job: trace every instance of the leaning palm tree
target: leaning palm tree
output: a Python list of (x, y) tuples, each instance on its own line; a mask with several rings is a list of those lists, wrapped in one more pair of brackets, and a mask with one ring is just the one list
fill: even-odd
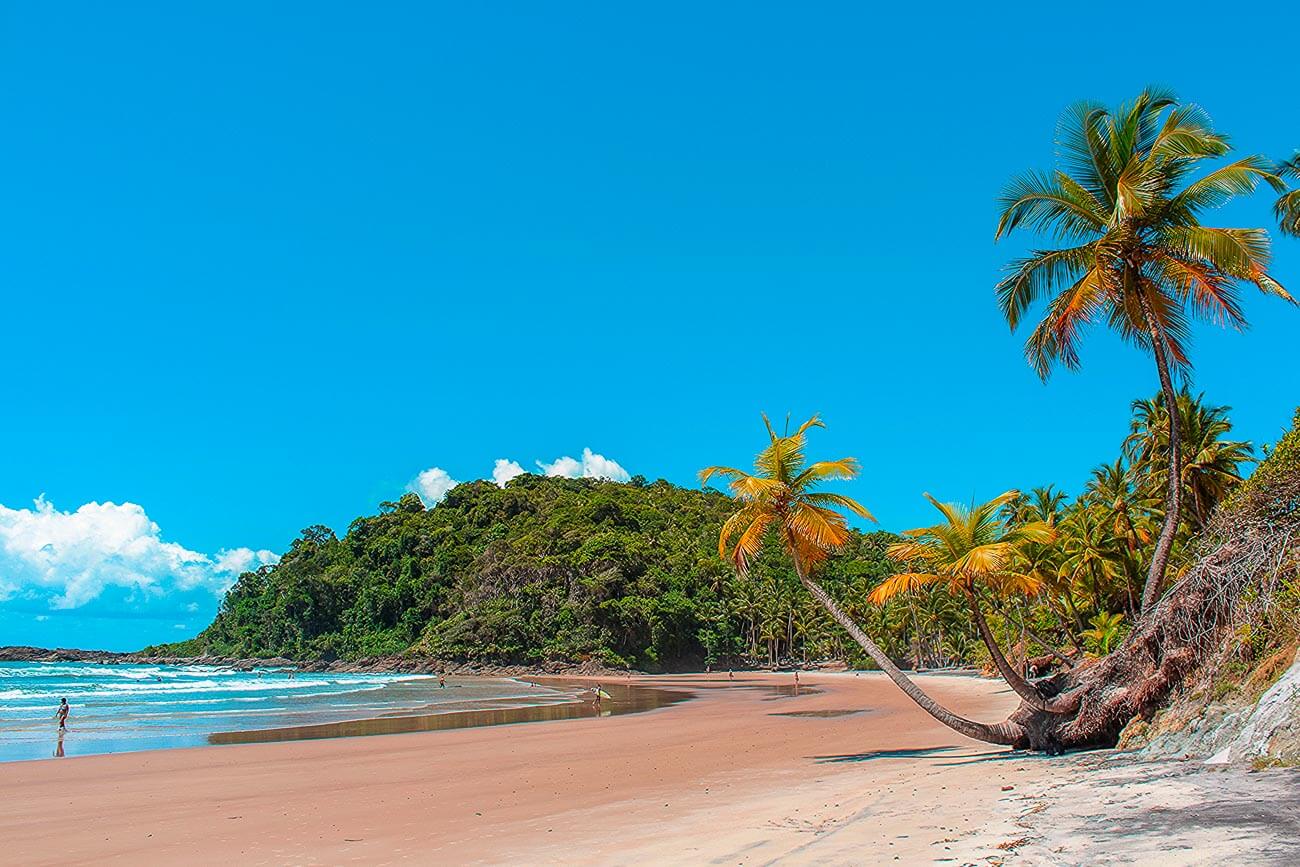
[(992, 725), (966, 719), (942, 707), (910, 680), (813, 577), (817, 567), (851, 538), (842, 509), (874, 522), (871, 512), (849, 496), (816, 489), (827, 480), (856, 478), (860, 467), (854, 458), (809, 463), (805, 455), (806, 434), (811, 428), (825, 426), (815, 414), (792, 433), (777, 434), (764, 414), (769, 443), (757, 456), (753, 473), (726, 466), (712, 466), (700, 471), (702, 485), (715, 477), (724, 478), (740, 507), (725, 521), (719, 535), (719, 556), (730, 558), (739, 574), (746, 574), (768, 539), (774, 536), (792, 563), (798, 580), (904, 693), (933, 717), (961, 734), (991, 743), (1011, 745), (1022, 742), (1025, 734), (1020, 726), (1006, 722)]
[[(1300, 236), (1300, 189), (1286, 191), (1280, 196), (1274, 207), (1274, 212), (1279, 224), (1280, 229), (1283, 233), (1294, 236)], [(1297, 153), (1293, 158), (1280, 164), (1276, 173), (1282, 177), (1300, 177), (1300, 153)]]
[[(1213, 323), (1242, 329), (1246, 323), (1239, 299), (1240, 285), (1249, 283), (1269, 295), (1295, 301), (1266, 271), (1271, 251), (1266, 230), (1209, 227), (1200, 222), (1202, 214), (1237, 196), (1252, 192), (1260, 181), (1285, 189), (1270, 162), (1252, 155), (1219, 167), (1189, 183), (1190, 174), (1205, 160), (1224, 156), (1231, 150), (1225, 137), (1213, 131), (1205, 114), (1193, 105), (1179, 105), (1171, 94), (1149, 89), (1115, 111), (1085, 101), (1068, 110), (1059, 128), (1057, 141), (1060, 168), (1050, 173), (1028, 173), (1013, 180), (1003, 193), (997, 239), (1021, 228), (1051, 235), (1061, 246), (1036, 251), (1012, 263), (996, 290), (1004, 316), (1014, 331), (1035, 303), (1047, 299), (1047, 311), (1026, 342), (1027, 359), (1044, 380), (1056, 365), (1078, 368), (1081, 335), (1087, 325), (1103, 320), (1126, 340), (1153, 354), (1161, 387), (1171, 405), (1175, 402), (1174, 376), (1190, 370), (1188, 313)], [(1143, 610), (1158, 600), (1180, 514), (1180, 439), (1175, 429), (1169, 437), (1165, 519), (1153, 553), (1143, 593)]]
[(906, 540), (889, 546), (888, 557), (911, 568), (882, 581), (871, 594), (871, 601), (880, 605), (897, 596), (930, 585), (939, 585), (966, 601), (978, 631), (999, 673), (1022, 699), (1040, 710), (1051, 710), (1051, 700), (1021, 676), (1006, 659), (987, 622), (979, 601), (980, 590), (987, 588), (1000, 595), (1018, 594), (1035, 595), (1043, 585), (1033, 574), (1016, 569), (1019, 547), (1027, 543), (1044, 544), (1055, 538), (1055, 532), (1046, 522), (1036, 521), (1009, 526), (998, 516), (1002, 509), (1022, 496), (1013, 489), (987, 502), (969, 507), (939, 501), (927, 493), (923, 496), (942, 514), (944, 520), (934, 525), (905, 532)]

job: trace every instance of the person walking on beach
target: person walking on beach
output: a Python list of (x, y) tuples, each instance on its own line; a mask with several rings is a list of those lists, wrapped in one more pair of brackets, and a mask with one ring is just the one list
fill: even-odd
[(794, 673), (794, 684), (796, 695), (800, 685), (800, 681), (799, 672), (796, 670)]
[(62, 732), (66, 730), (67, 719), (70, 711), (66, 698), (61, 698), (59, 707), (55, 716), (58, 722), (59, 731)]
[(440, 688), (446, 688), (446, 682), (445, 677), (443, 673), (439, 672), (438, 676), (438, 680)]

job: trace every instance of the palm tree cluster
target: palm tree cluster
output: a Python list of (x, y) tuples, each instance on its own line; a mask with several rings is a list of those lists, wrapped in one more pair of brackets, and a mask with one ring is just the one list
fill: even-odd
[[(1244, 285), (1294, 304), (1294, 299), (1269, 272), (1270, 242), (1264, 229), (1213, 227), (1204, 222), (1209, 212), (1264, 183), (1282, 195), (1274, 209), (1284, 233), (1300, 234), (1300, 191), (1289, 191), (1286, 179), (1300, 175), (1300, 156), (1279, 165), (1257, 155), (1240, 158), (1196, 175), (1204, 163), (1229, 155), (1228, 139), (1214, 130), (1203, 111), (1150, 88), (1116, 111), (1084, 102), (1067, 112), (1058, 131), (1058, 166), (1054, 171), (1024, 174), (1007, 185), (996, 238), (1023, 229), (1051, 237), (1053, 244), (1014, 261), (995, 290), (1002, 312), (1014, 331), (1039, 303), (1046, 306), (1024, 345), (1027, 360), (1044, 380), (1058, 364), (1074, 370), (1081, 364), (1081, 339), (1088, 326), (1101, 322), (1153, 358), (1161, 390), (1152, 398), (1134, 402), (1131, 426), (1118, 458), (1097, 468), (1074, 500), (1050, 487), (1008, 492), (979, 505), (948, 504), (926, 494), (942, 520), (906, 533), (887, 549), (898, 568), (868, 591), (864, 601), (880, 613), (861, 610), (861, 586), (830, 594), (817, 575), (852, 539), (843, 510), (874, 521), (855, 499), (818, 489), (824, 481), (852, 479), (860, 468), (853, 458), (809, 463), (805, 456), (806, 434), (823, 423), (815, 416), (792, 432), (777, 433), (764, 416), (769, 441), (750, 472), (728, 467), (707, 467), (700, 479), (726, 478), (739, 507), (721, 530), (718, 550), (746, 577), (771, 542), (785, 553), (807, 595), (799, 604), (802, 623), (828, 625), (805, 607), (808, 597), (920, 707), (958, 732), (989, 742), (1059, 748), (1063, 736), (1082, 746), (1103, 742), (1117, 731), (1116, 707), (1145, 708), (1187, 664), (1182, 653), (1163, 659), (1146, 645), (1123, 650), (1129, 625), (1156, 635), (1167, 573), (1195, 572), (1199, 594), (1208, 588), (1205, 569), (1192, 565), (1192, 543), (1253, 461), (1251, 445), (1231, 439), (1226, 407), (1208, 405), (1187, 389), (1192, 367), (1189, 346), (1192, 319), (1243, 330), (1246, 324), (1240, 293)], [(895, 635), (910, 613), (914, 665), (922, 662), (921, 607), (941, 649), (973, 629), (978, 641), (959, 642), (965, 654), (976, 645), (1023, 701), (1020, 711), (998, 725), (964, 719), (939, 705), (900, 670)], [(1117, 654), (1106, 669), (1148, 679), (1117, 692), (1082, 675), (1034, 682), (1028, 656), (1031, 645), (1067, 670), (1090, 656)], [(780, 640), (780, 618), (755, 630), (774, 660)], [(793, 647), (793, 610), (787, 614), (787, 643)], [(859, 624), (876, 627), (882, 647)], [(1186, 615), (1175, 601), (1164, 614)], [(1003, 645), (1019, 648), (1010, 659)]]
[[(1031, 665), (1067, 664), (1111, 645), (1092, 636), (1100, 621), (1119, 637), (1136, 621), (1153, 541), (1163, 523), (1169, 429), (1163, 394), (1133, 402), (1129, 431), (1115, 460), (1097, 466), (1076, 498), (1050, 485), (1009, 492), (983, 504), (948, 504), (926, 495), (944, 522), (896, 536), (885, 532), (845, 535), (835, 556), (821, 564), (823, 578), (850, 617), (868, 626), (888, 656), (917, 670), (972, 664), (1022, 673)], [(737, 579), (723, 587), (714, 620), (735, 624), (743, 644), (715, 650), (715, 660), (726, 656), (765, 665), (833, 658), (865, 661), (827, 611), (805, 593), (768, 538), (763, 556), (745, 554)], [(1206, 404), (1204, 397), (1183, 389), (1177, 394), (1183, 451), (1181, 512), (1172, 550), (1172, 570), (1178, 575), (1189, 561), (1192, 544), (1214, 510), (1241, 482), (1254, 460), (1252, 445), (1231, 438), (1230, 407)], [(839, 477), (857, 464), (826, 463), (799, 481), (800, 486)], [(742, 479), (744, 491), (757, 490), (754, 473), (712, 467), (707, 474)], [(893, 574), (875, 567), (883, 554), (898, 565)], [(726, 555), (734, 560), (743, 517)], [(815, 418), (793, 436), (823, 425)], [(752, 526), (756, 505), (742, 511)], [(813, 505), (829, 503), (815, 490)]]

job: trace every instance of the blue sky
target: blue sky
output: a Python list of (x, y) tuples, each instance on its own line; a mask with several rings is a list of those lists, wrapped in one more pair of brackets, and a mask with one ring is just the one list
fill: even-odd
[[(7, 4), (0, 12), (0, 104), (7, 132), (0, 139), (0, 273), (4, 274), (7, 423), (0, 427), (0, 498), (11, 533), (0, 558), (0, 642), (132, 647), (195, 634), (210, 618), (230, 569), (280, 552), (304, 525), (343, 527), (436, 466), (457, 480), (488, 476), (498, 458), (529, 468), (589, 449), (631, 472), (689, 484), (704, 463), (745, 463), (762, 441), (758, 413), (823, 414), (830, 426), (814, 443), (824, 455), (856, 454), (868, 470), (851, 488), (893, 530), (929, 520), (921, 491), (961, 500), (1051, 481), (1073, 490), (1123, 439), (1130, 401), (1157, 388), (1150, 362), (1098, 331), (1087, 345), (1084, 371), (1038, 382), (992, 301), (999, 268), (1028, 242), (993, 243), (996, 194), (1014, 172), (1051, 165), (1053, 125), (1067, 104), (1084, 97), (1115, 103), (1156, 82), (1205, 107), (1242, 152), (1284, 156), (1300, 145), (1300, 115), (1291, 110), (1300, 75), (1280, 39), (1300, 18), (1283, 4), (1269, 9), (1269, 26), (1191, 58), (1172, 54), (1216, 37), (1223, 5), (1159, 14), (1140, 40), (1098, 37), (1096, 21), (1132, 10), (1019, 4), (947, 10), (924, 4), (886, 11), (859, 4), (659, 4), (639, 12), (599, 5), (383, 3)], [(1248, 296), (1249, 334), (1197, 331), (1195, 385), (1233, 410), (1242, 437), (1273, 440), (1295, 407), (1294, 346), (1300, 311)], [(1264, 195), (1222, 210), (1221, 225), (1272, 225)], [(1285, 285), (1300, 286), (1300, 241), (1278, 240), (1274, 272)], [(148, 572), (147, 586), (112, 583), (112, 569)], [(105, 561), (102, 535), (122, 542)]]

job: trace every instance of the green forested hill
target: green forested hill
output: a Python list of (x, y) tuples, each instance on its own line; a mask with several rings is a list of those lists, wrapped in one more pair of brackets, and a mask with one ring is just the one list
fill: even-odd
[[(657, 669), (750, 657), (764, 659), (781, 654), (824, 655), (842, 650), (839, 634), (802, 592), (779, 556), (772, 556), (743, 581), (717, 555), (717, 533), (732, 504), (720, 493), (679, 488), (666, 482), (628, 484), (522, 475), (503, 488), (483, 481), (459, 485), (435, 508), (426, 509), (413, 493), (383, 507), (380, 514), (355, 520), (343, 539), (321, 526), (305, 529), (278, 565), (242, 575), (226, 597), (213, 624), (193, 640), (155, 650), (181, 655), (286, 656), (297, 658), (345, 658), (413, 652), (445, 659), (522, 663), (595, 659), (610, 665)], [(852, 600), (891, 571), (882, 551), (888, 534), (862, 535), (826, 568), (826, 580)]]

